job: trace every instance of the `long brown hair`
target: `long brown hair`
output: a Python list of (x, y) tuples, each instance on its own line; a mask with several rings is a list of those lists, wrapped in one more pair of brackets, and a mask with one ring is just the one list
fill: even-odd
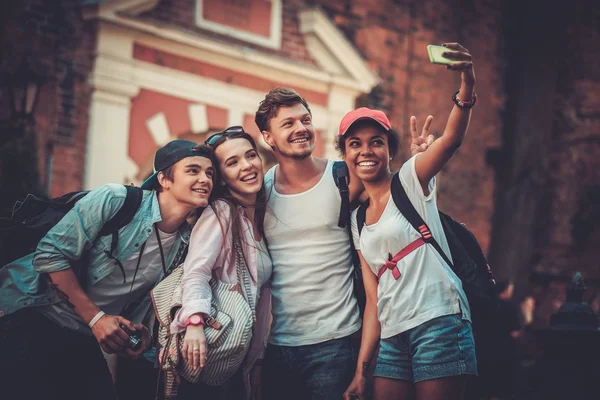
[[(227, 233), (231, 232), (234, 241), (237, 237), (241, 242), (243, 239), (242, 217), (238, 207), (253, 207), (255, 211), (253, 224), (255, 224), (261, 237), (264, 241), (265, 245), (268, 245), (264, 229), (264, 221), (266, 210), (267, 200), (266, 191), (264, 182), (257, 194), (256, 203), (253, 205), (241, 204), (231, 193), (229, 187), (219, 184), (214, 185), (212, 200), (222, 200), (228, 205), (231, 217), (228, 226), (225, 226), (225, 219), (217, 207), (212, 207), (220, 224), (224, 238), (227, 238)], [(219, 166), (216, 154), (216, 148), (228, 140), (241, 138), (249, 142), (259, 158), (260, 157), (256, 143), (252, 137), (241, 128), (240, 131), (228, 132), (229, 128), (210, 137), (207, 141), (213, 150), (216, 169), (219, 170)], [(247, 265), (247, 259), (242, 248), (242, 253)], [(232, 250), (232, 263), (235, 254)], [(250, 245), (256, 247), (255, 243), (247, 243)], [(258, 277), (252, 277), (256, 283)], [(223, 175), (219, 171), (220, 176)]]

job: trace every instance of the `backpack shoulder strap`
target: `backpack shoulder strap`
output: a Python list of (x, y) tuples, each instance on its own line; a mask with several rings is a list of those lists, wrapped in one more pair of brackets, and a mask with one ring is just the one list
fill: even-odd
[(125, 187), (127, 191), (126, 197), (124, 203), (115, 215), (105, 223), (100, 231), (99, 236), (106, 236), (115, 232), (130, 223), (138, 209), (143, 198), (143, 191), (141, 188), (127, 185)]
[(358, 207), (356, 216), (357, 222), (358, 233), (360, 237), (360, 235), (365, 224), (366, 216), (366, 208), (367, 210), (369, 204), (369, 200), (366, 201), (366, 202), (362, 204)]
[[(118, 230), (130, 223), (137, 212), (143, 198), (143, 191), (141, 188), (129, 185), (125, 186), (127, 192), (125, 200), (119, 211), (109, 220), (105, 223), (98, 236), (103, 236), (112, 235), (110, 253), (109, 257), (114, 258), (112, 255), (118, 244)], [(119, 265), (124, 275), (124, 270), (119, 261), (115, 259)]]
[(416, 210), (409, 198), (399, 178), (399, 172), (393, 175), (391, 183), (391, 193), (394, 203), (398, 209), (413, 227), (413, 228), (419, 232), (422, 225), (426, 225), (425, 222)]
[(424, 240), (431, 244), (450, 267), (454, 267), (452, 263), (432, 234), (429, 228), (423, 219), (419, 214), (410, 200), (400, 180), (398, 171), (392, 178), (391, 187), (391, 193), (394, 203), (398, 209), (413, 227), (422, 237), (424, 232), (429, 232), (429, 237)]
[(349, 186), (349, 173), (347, 165), (344, 161), (335, 161), (332, 170), (334, 181), (340, 193), (341, 199), (341, 204), (338, 222), (338, 226), (342, 228), (346, 227), (349, 219), (350, 213)]
[[(118, 244), (118, 230), (130, 223), (138, 210), (143, 198), (143, 190), (138, 187), (126, 185), (126, 197), (124, 202), (115, 215), (104, 224), (99, 233), (98, 237), (112, 235), (110, 252), (106, 251), (108, 257), (116, 261), (123, 275), (125, 283), (125, 275), (124, 268), (119, 260), (114, 257), (113, 253)], [(79, 268), (79, 279), (82, 289), (86, 290), (87, 282), (88, 264), (88, 260), (83, 260)]]

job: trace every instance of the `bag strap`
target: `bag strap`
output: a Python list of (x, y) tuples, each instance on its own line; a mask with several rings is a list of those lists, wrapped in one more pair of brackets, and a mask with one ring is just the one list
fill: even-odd
[[(392, 178), (391, 187), (391, 193), (394, 203), (398, 209), (411, 225), (423, 238), (426, 242), (431, 244), (450, 267), (454, 269), (453, 263), (449, 259), (439, 244), (433, 236), (428, 226), (419, 214), (410, 200), (400, 180), (398, 171)], [(428, 232), (430, 233), (427, 238), (423, 235)]]
[(392, 257), (390, 253), (388, 253), (388, 260), (379, 270), (377, 276), (380, 280), (382, 276), (388, 269), (392, 271), (393, 277), (397, 280), (401, 276), (400, 272), (397, 267), (397, 263), (409, 254), (418, 248), (426, 243), (425, 238), (421, 237), (411, 243), (401, 250), (394, 256)]
[(126, 197), (124, 202), (116, 214), (104, 224), (99, 233), (99, 236), (106, 236), (114, 233), (131, 222), (139, 207), (143, 198), (143, 190), (138, 187), (126, 185)]
[(360, 205), (357, 211), (356, 217), (357, 221), (358, 233), (360, 237), (360, 235), (365, 224), (366, 216), (366, 211), (369, 205), (369, 200), (367, 199), (364, 203)]
[(362, 270), (359, 257), (354, 244), (350, 220), (351, 216), (351, 210), (358, 204), (358, 200), (357, 200), (351, 204), (349, 197), (349, 183), (350, 177), (347, 165), (344, 161), (335, 161), (332, 170), (334, 178), (334, 181), (339, 191), (341, 199), (341, 203), (338, 223), (338, 227), (347, 229), (350, 244), (352, 261), (354, 268), (353, 273), (354, 285), (358, 285), (363, 286), (362, 281)]
[(345, 161), (335, 161), (333, 165), (332, 170), (334, 181), (339, 191), (341, 198), (341, 204), (338, 222), (338, 226), (341, 228), (345, 228), (349, 219), (350, 213), (349, 186), (349, 171)]
[(238, 282), (241, 288), (245, 291), (246, 295), (246, 299), (252, 311), (253, 321), (256, 321), (256, 313), (254, 301), (252, 294), (250, 282), (248, 268), (244, 256), (242, 252), (241, 242), (239, 236), (234, 234), (233, 239), (233, 250), (235, 253), (235, 259)]

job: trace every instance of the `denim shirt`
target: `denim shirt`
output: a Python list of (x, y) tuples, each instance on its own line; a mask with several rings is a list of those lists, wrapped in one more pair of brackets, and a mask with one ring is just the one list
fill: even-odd
[[(23, 308), (54, 304), (61, 301), (53, 287), (49, 284), (48, 273), (55, 272), (71, 268), (70, 260), (79, 260), (85, 252), (89, 251), (89, 262), (87, 278), (87, 285), (94, 285), (118, 267), (117, 263), (106, 255), (105, 250), (110, 250), (112, 235), (98, 237), (101, 228), (122, 206), (126, 197), (126, 190), (123, 185), (107, 184), (91, 191), (74, 205), (60, 222), (53, 227), (39, 243), (36, 252), (14, 261), (0, 270), (0, 317), (11, 314)], [(125, 260), (140, 248), (152, 232), (152, 225), (162, 220), (156, 191), (145, 191), (141, 205), (130, 223), (119, 230), (119, 241), (112, 255), (119, 260)], [(185, 222), (180, 228), (175, 242), (165, 260), (168, 271), (180, 263), (189, 242), (190, 226)], [(149, 293), (127, 317), (136, 323), (141, 322), (147, 315), (151, 304)], [(162, 273), (157, 283), (163, 278)]]

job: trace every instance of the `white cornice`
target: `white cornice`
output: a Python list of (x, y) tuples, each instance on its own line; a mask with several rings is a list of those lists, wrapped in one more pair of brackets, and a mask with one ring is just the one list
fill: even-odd
[(125, 13), (129, 15), (135, 15), (153, 9), (158, 4), (160, 0), (109, 0), (98, 5), (98, 7), (90, 8), (84, 8), (83, 13), (84, 19), (92, 19), (104, 14), (109, 14)]
[[(195, 49), (214, 53), (216, 57), (229, 58), (228, 68), (245, 73), (254, 73), (253, 69), (247, 69), (248, 65), (257, 66), (263, 73), (263, 77), (286, 76), (306, 82), (301, 86), (314, 91), (315, 87), (340, 86), (360, 94), (369, 92), (378, 81), (378, 77), (370, 71), (358, 53), (330, 22), (324, 24), (321, 17), (325, 18), (319, 10), (312, 18), (318, 21), (310, 24), (313, 28), (304, 27), (311, 32), (321, 32), (315, 34), (344, 66), (349, 73), (338, 74), (327, 71), (312, 65), (269, 54), (256, 50), (204, 37), (173, 28), (134, 19), (116, 13), (115, 7), (110, 8), (106, 7), (101, 9), (97, 15), (99, 19), (137, 32), (136, 36), (145, 37), (141, 33), (179, 45), (189, 46), (191, 51)], [(322, 36), (328, 28), (337, 31), (337, 38), (323, 41)], [(338, 44), (342, 49), (334, 49)], [(244, 64), (244, 68), (239, 67), (238, 64)], [(306, 14), (309, 18), (312, 14)]]
[[(320, 70), (312, 70), (314, 74), (312, 75), (300, 73), (291, 73), (290, 69), (274, 68), (272, 64), (262, 63), (253, 58), (249, 58), (247, 54), (218, 53), (213, 49), (194, 47), (169, 40), (158, 38), (155, 36), (144, 34), (136, 34), (134, 43), (147, 47), (166, 52), (171, 54), (206, 63), (244, 74), (249, 74), (256, 77), (271, 81), (284, 83), (291, 86), (308, 89), (314, 92), (326, 93), (331, 85), (331, 81), (332, 77)], [(321, 74), (320, 79), (315, 79), (315, 74)]]
[(338, 62), (359, 84), (362, 91), (367, 92), (378, 83), (379, 78), (367, 65), (360, 54), (354, 46), (341, 32), (325, 15), (321, 10), (316, 8), (301, 11), (299, 16), (300, 22), (300, 29), (302, 33), (308, 36), (313, 36), (320, 41), (329, 52), (334, 55)]
[(135, 15), (152, 9), (161, 1), (159, 0), (121, 0), (119, 6), (119, 11), (129, 13), (127, 14)]

